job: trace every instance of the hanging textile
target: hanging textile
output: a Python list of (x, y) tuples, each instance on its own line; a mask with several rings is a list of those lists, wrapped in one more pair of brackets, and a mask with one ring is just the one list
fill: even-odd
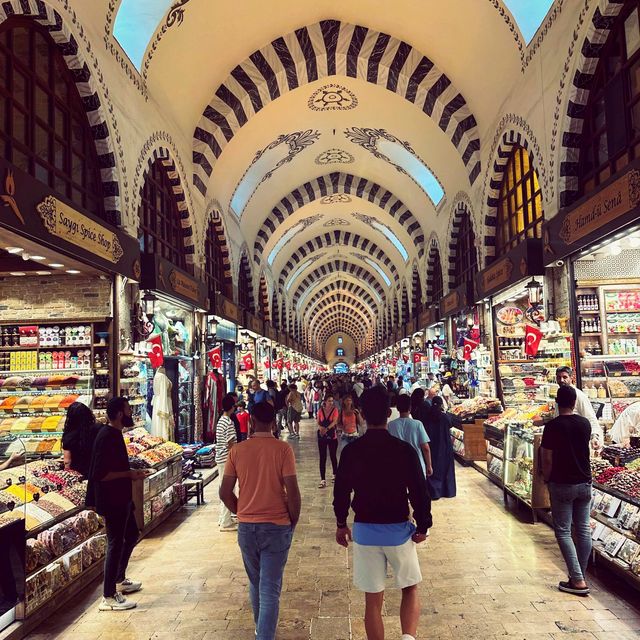
[(164, 367), (159, 367), (154, 377), (153, 384), (153, 388), (151, 434), (169, 440), (174, 440), (174, 420), (171, 395), (172, 384), (167, 375)]

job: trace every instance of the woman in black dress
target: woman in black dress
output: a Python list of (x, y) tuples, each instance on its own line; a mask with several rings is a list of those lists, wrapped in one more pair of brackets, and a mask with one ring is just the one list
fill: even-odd
[(93, 446), (99, 427), (96, 422), (93, 412), (85, 405), (79, 402), (74, 402), (67, 410), (62, 440), (65, 469), (72, 469), (87, 477), (90, 465)]
[(427, 479), (432, 501), (443, 497), (448, 498), (456, 497), (456, 487), (454, 452), (450, 433), (451, 423), (449, 418), (443, 409), (443, 399), (436, 395), (431, 401), (431, 408), (425, 412), (425, 427), (430, 440), (429, 444), (431, 451), (433, 474)]

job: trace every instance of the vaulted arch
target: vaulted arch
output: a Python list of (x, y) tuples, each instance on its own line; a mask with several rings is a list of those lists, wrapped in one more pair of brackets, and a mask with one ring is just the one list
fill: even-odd
[(245, 253), (243, 253), (240, 260), (238, 280), (238, 303), (241, 308), (255, 315), (255, 306), (253, 294), (252, 277), (248, 259)]
[(444, 294), (444, 283), (442, 263), (440, 247), (437, 237), (433, 236), (430, 240), (427, 261), (427, 270), (426, 287), (427, 305), (439, 304), (440, 301)]
[(232, 70), (228, 78), (217, 88), (211, 101), (204, 111), (194, 132), (193, 157), (195, 168), (194, 183), (204, 195), (207, 190), (207, 183), (217, 159), (242, 126), (269, 103), (291, 90), (320, 78), (338, 75), (357, 78), (383, 86), (419, 107), (429, 117), (433, 118), (458, 151), (472, 184), (480, 172), (480, 144), (476, 120), (462, 95), (447, 76), (428, 58), (408, 44), (392, 36), (364, 27), (333, 20), (323, 20), (283, 36), (257, 51)]
[(472, 282), (478, 270), (478, 254), (473, 219), (470, 211), (464, 202), (460, 202), (454, 211), (452, 222), (449, 250), (449, 289), (453, 290), (465, 282)]

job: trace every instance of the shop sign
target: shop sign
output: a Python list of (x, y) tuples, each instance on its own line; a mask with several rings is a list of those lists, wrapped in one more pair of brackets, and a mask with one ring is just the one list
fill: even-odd
[(523, 279), (530, 276), (543, 275), (544, 271), (542, 260), (542, 245), (539, 239), (525, 239), (505, 255), (477, 274), (476, 279), (476, 299), (480, 300), (503, 290)]
[(412, 337), (413, 333), (415, 333), (415, 319), (410, 319), (406, 324), (404, 328), (404, 334), (403, 338), (408, 338)]
[(169, 261), (156, 255), (142, 255), (142, 277), (141, 284), (142, 288), (155, 290), (185, 301), (190, 304), (204, 309), (208, 307), (206, 288), (204, 284), (179, 268)]
[(263, 335), (264, 331), (263, 325), (263, 321), (249, 312), (245, 312), (245, 321), (244, 326), (251, 331), (261, 336)]
[(543, 230), (545, 264), (549, 264), (553, 261), (579, 250), (632, 222), (637, 221), (638, 214), (635, 210), (640, 203), (640, 161), (637, 160), (630, 164), (626, 172), (622, 176), (609, 178), (596, 193), (581, 199), (572, 207), (561, 212), (544, 225)]
[(65, 200), (63, 196), (53, 192), (48, 186), (0, 158), (0, 224), (15, 232), (100, 268), (124, 275), (138, 281), (140, 277), (140, 250), (136, 240), (121, 230), (109, 225), (90, 213), (81, 210)]
[(438, 321), (438, 307), (430, 307), (419, 314), (418, 319), (418, 330), (428, 327), (434, 324)]
[(446, 296), (441, 299), (440, 306), (441, 317), (443, 318), (455, 314), (468, 306), (472, 297), (472, 283), (468, 282), (461, 285)]
[(215, 312), (218, 315), (238, 325), (242, 324), (242, 312), (238, 305), (237, 305), (227, 298), (218, 294), (216, 297)]

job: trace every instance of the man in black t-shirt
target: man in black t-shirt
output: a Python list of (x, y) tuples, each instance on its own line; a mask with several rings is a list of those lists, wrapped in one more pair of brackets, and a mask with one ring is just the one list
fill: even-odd
[[(560, 386), (556, 399), (559, 415), (545, 426), (541, 446), (544, 479), (548, 483), (555, 534), (569, 572), (569, 580), (560, 582), (558, 588), (562, 591), (579, 595), (586, 595), (590, 592), (585, 579), (592, 544), (590, 525), (590, 515), (592, 495), (592, 482), (590, 460), (591, 425), (587, 419), (573, 413), (577, 397), (576, 390), (571, 386)], [(572, 538), (572, 523), (575, 529), (575, 544)]]
[(110, 399), (107, 405), (107, 415), (110, 423), (102, 427), (96, 436), (92, 455), (87, 492), (87, 506), (93, 507), (104, 517), (107, 539), (107, 549), (105, 561), (103, 598), (99, 608), (103, 611), (114, 611), (136, 608), (136, 603), (127, 600), (123, 594), (132, 593), (140, 590), (142, 585), (126, 578), (126, 572), (129, 560), (139, 535), (132, 498), (132, 480), (143, 479), (151, 472), (144, 470), (131, 470), (125, 442), (122, 433), (124, 428), (133, 427), (133, 421), (129, 404), (126, 398), (118, 397)]

